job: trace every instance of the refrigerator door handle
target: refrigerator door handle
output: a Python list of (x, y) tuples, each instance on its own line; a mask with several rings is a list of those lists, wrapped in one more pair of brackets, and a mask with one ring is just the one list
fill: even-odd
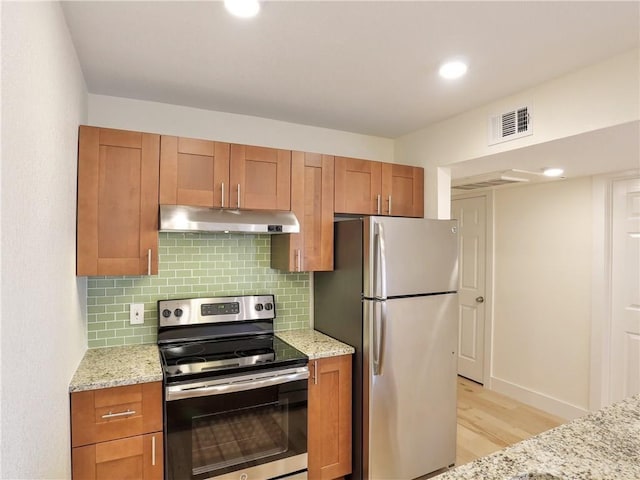
[(374, 240), (375, 244), (374, 271), (375, 298), (381, 300), (386, 300), (387, 294), (387, 284), (386, 253), (384, 229), (383, 225), (379, 223), (375, 223), (375, 235)]
[[(385, 329), (387, 314), (387, 305), (386, 301), (374, 301), (373, 326), (373, 375), (377, 376), (382, 374), (383, 354)], [(378, 307), (380, 310), (380, 315), (378, 315)]]

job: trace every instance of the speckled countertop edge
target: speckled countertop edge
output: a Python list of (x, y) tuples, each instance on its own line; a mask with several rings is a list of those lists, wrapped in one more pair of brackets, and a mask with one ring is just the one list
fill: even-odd
[(278, 331), (275, 334), (280, 338), (308, 356), (310, 360), (321, 358), (351, 354), (355, 352), (354, 348), (322, 333), (311, 329), (298, 329), (300, 330)]
[(509, 480), (516, 478), (529, 478), (524, 475), (531, 473), (548, 474), (563, 480), (625, 480), (640, 479), (640, 394), (622, 401), (528, 439), (490, 455), (453, 469), (433, 478), (439, 480), (457, 480), (476, 479)]
[[(72, 379), (69, 386), (69, 392), (75, 392), (158, 381), (163, 379), (158, 349), (156, 344), (107, 347), (87, 350)], [(275, 332), (278, 337), (304, 353), (311, 359), (350, 354), (354, 353), (353, 347), (345, 344), (312, 329), (302, 329), (298, 330)]]
[(91, 349), (87, 350), (72, 379), (69, 386), (69, 392), (75, 392), (142, 383), (159, 381), (163, 379), (157, 344), (144, 344), (142, 345), (120, 346)]

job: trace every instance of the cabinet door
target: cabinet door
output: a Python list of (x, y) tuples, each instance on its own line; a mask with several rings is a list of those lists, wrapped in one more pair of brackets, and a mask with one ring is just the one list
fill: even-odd
[(145, 133), (81, 126), (79, 132), (77, 239), (77, 275), (131, 275), (156, 274), (158, 266), (158, 184), (159, 162), (159, 136)]
[(163, 480), (163, 436), (161, 432), (150, 434), (125, 438), (72, 449), (72, 470), (73, 480)]
[(160, 163), (160, 204), (170, 204), (215, 207), (227, 207), (229, 203), (229, 144), (226, 143), (172, 136), (161, 136)]
[(273, 235), (271, 239), (271, 267), (289, 271), (322, 271), (333, 270), (333, 213), (334, 191), (334, 160), (333, 156), (293, 151), (292, 156), (291, 208), (300, 223), (300, 234)]
[(387, 215), (409, 217), (424, 217), (424, 169), (420, 167), (383, 163), (382, 166), (382, 191), (383, 201), (382, 214)]
[(351, 355), (346, 355), (313, 360), (310, 365), (312, 370), (309, 385), (308, 413), (309, 417), (308, 438), (308, 471), (310, 480), (325, 479), (334, 479), (351, 473), (352, 469), (351, 395), (352, 361)]
[(230, 179), (231, 186), (230, 195), (230, 206), (234, 208), (251, 209), (290, 210), (291, 151), (262, 147), (251, 146), (231, 144)]
[(381, 163), (372, 161), (341, 157), (335, 157), (335, 213), (366, 214), (374, 215), (381, 214)]

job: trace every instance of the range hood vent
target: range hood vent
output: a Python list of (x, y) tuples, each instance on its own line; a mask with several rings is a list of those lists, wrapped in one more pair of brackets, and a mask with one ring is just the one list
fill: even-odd
[(247, 210), (236, 210), (176, 205), (160, 205), (160, 216), (159, 223), (161, 232), (249, 233), (256, 234), (268, 234), (297, 233), (301, 230), (299, 223), (293, 212), (287, 211)]

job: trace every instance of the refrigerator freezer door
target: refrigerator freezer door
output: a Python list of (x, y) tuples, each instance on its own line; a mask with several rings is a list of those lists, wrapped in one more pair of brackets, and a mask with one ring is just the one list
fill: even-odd
[(364, 222), (364, 282), (363, 289), (365, 298), (387, 298), (391, 297), (456, 291), (458, 274), (458, 247), (457, 220), (438, 220), (383, 217), (365, 217)]
[[(365, 468), (365, 478), (378, 480), (391, 479), (412, 479), (451, 465), (455, 462), (456, 444), (456, 388), (457, 294), (391, 299), (387, 301), (386, 317), (381, 328), (374, 325), (381, 320), (377, 301), (364, 301), (373, 308), (365, 308), (366, 330), (370, 336), (369, 347), (365, 353), (365, 360), (368, 364), (365, 395), (368, 399), (368, 420), (365, 430), (369, 435), (368, 450), (364, 456), (368, 464)], [(374, 343), (381, 343), (381, 353), (378, 357), (378, 376), (373, 373), (373, 330), (382, 331), (382, 337)]]

